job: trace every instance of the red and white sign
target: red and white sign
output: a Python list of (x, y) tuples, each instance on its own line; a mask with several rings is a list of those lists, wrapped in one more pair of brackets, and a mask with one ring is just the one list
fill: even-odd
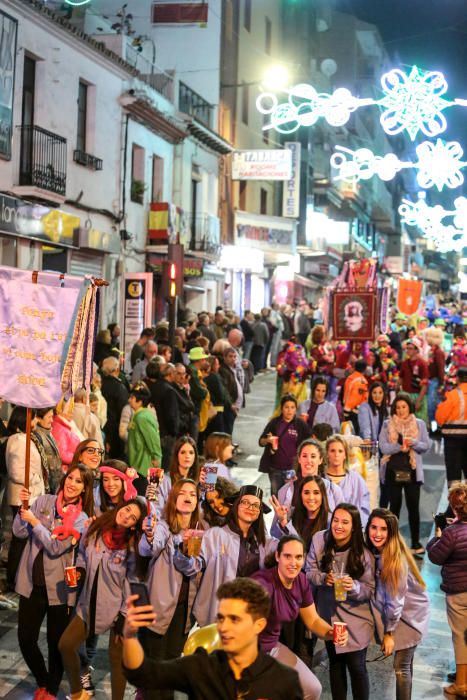
[(261, 149), (263, 150), (237, 151), (232, 154), (232, 180), (290, 180), (292, 172), (292, 151), (288, 149)]

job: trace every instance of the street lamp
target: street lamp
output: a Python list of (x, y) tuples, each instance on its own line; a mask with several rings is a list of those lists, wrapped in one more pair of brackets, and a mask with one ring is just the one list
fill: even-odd
[(277, 91), (284, 90), (290, 82), (290, 77), (289, 72), (286, 66), (282, 64), (274, 64), (267, 69), (264, 73), (262, 79), (253, 81), (230, 84), (221, 83), (221, 89), (238, 88), (249, 86), (256, 86), (263, 87), (269, 91)]

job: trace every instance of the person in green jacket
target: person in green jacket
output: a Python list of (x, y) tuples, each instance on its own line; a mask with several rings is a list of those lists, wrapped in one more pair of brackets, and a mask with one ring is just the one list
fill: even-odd
[(162, 454), (158, 421), (154, 411), (148, 408), (151, 397), (150, 391), (146, 386), (139, 384), (131, 390), (128, 403), (135, 412), (129, 424), (128, 431), (128, 449), (129, 463), (138, 473), (138, 478), (134, 480), (134, 485), (140, 495), (144, 495), (146, 490), (148, 469), (152, 467), (159, 467), (161, 462)]

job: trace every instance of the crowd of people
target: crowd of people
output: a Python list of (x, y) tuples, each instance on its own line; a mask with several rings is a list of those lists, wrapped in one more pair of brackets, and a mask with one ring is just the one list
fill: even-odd
[[(175, 344), (170, 347), (167, 323), (143, 330), (125, 366), (119, 346), (120, 329), (115, 323), (98, 333), (91, 393), (82, 390), (57, 405), (32, 411), (31, 440), (27, 446), (25, 407), (13, 406), (0, 445), (0, 463), (4, 484), (4, 539), (8, 542), (7, 585), (19, 595), (18, 636), (21, 652), (37, 684), (34, 700), (55, 698), (65, 671), (73, 700), (85, 700), (95, 692), (91, 669), (99, 637), (108, 633), (112, 699), (122, 700), (128, 677), (142, 699), (171, 700), (177, 688), (196, 697), (257, 698), (249, 688), (268, 687), (269, 698), (318, 698), (322, 687), (312, 668), (316, 639), (325, 640), (332, 700), (345, 700), (349, 684), (354, 700), (366, 700), (370, 695), (366, 656), (369, 644), (376, 638), (385, 657), (393, 654), (397, 700), (411, 699), (414, 655), (428, 628), (429, 601), (419, 564), (426, 555), (440, 566), (456, 661), (456, 673), (445, 693), (467, 698), (467, 585), (467, 471), (462, 455), (467, 441), (467, 363), (463, 325), (443, 330), (450, 318), (407, 318), (396, 312), (387, 334), (380, 334), (374, 344), (336, 343), (326, 336), (319, 307), (312, 315), (304, 299), (293, 307), (272, 306), (255, 315), (247, 310), (242, 318), (218, 308), (215, 314), (189, 314), (175, 332)], [(268, 504), (254, 472), (250, 483), (238, 484), (232, 473), (239, 447), (232, 441), (235, 424), (256, 375), (276, 367), (277, 389), (273, 414), (258, 437), (263, 453), (257, 468), (269, 478), (271, 496)], [(420, 536), (420, 502), (423, 497), (423, 456), (441, 432), (444, 442), (450, 508), (437, 516), (435, 535), (424, 547)], [(196, 677), (190, 656), (180, 658), (194, 622), (202, 628), (217, 623), (223, 649), (209, 660), (198, 660), (208, 677)], [(409, 517), (410, 547), (402, 537), (398, 524), (404, 494)], [(278, 662), (295, 670), (271, 687), (260, 675), (278, 676)], [(40, 627), (47, 617), (47, 661), (39, 646)], [(210, 672), (224, 683), (216, 694), (206, 690)], [(25, 452), (30, 458), (30, 482), (25, 485)], [(233, 620), (243, 620), (243, 632), (235, 631)]]

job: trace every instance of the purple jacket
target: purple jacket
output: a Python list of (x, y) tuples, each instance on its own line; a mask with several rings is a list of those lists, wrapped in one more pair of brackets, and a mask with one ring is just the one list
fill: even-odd
[(360, 474), (354, 470), (350, 470), (338, 485), (342, 492), (343, 498), (343, 502), (353, 504), (359, 509), (363, 528), (365, 528), (370, 512), (370, 495), (366, 482)]
[(390, 594), (380, 578), (381, 566), (381, 557), (376, 557), (376, 590), (371, 602), (375, 620), (377, 636), (381, 642), (385, 632), (394, 632), (395, 651), (406, 649), (419, 644), (428, 631), (430, 607), (429, 597), (424, 587), (423, 588), (407, 566), (398, 582), (398, 589), (394, 594)]
[(467, 593), (467, 522), (463, 521), (458, 521), (444, 529), (440, 538), (436, 537), (432, 538), (428, 543), (426, 549), (431, 562), (442, 567), (441, 571), (442, 581), (440, 588), (448, 594)]

